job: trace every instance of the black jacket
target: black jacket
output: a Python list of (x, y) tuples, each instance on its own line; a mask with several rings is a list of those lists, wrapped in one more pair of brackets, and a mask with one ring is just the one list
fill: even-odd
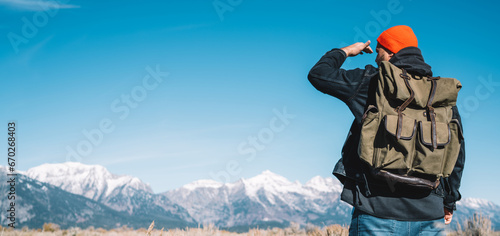
[[(308, 77), (312, 85), (321, 92), (331, 95), (343, 101), (350, 109), (355, 117), (342, 150), (342, 157), (335, 166), (333, 173), (345, 186), (340, 198), (360, 210), (378, 217), (402, 220), (432, 220), (444, 217), (443, 207), (452, 210), (456, 209), (455, 202), (461, 199), (459, 191), (460, 183), (465, 160), (465, 143), (461, 140), (462, 144), (456, 165), (450, 177), (442, 179), (438, 189), (430, 191), (417, 190), (400, 186), (396, 192), (391, 191), (386, 183), (372, 178), (368, 171), (368, 166), (360, 160), (357, 150), (360, 136), (361, 119), (368, 100), (372, 99), (378, 76), (378, 68), (368, 65), (363, 69), (344, 70), (340, 68), (347, 57), (344, 51), (339, 49), (333, 49), (325, 54), (311, 70)], [(419, 49), (415, 47), (408, 47), (401, 50), (391, 58), (390, 62), (399, 67), (405, 69), (410, 73), (423, 76), (432, 75), (431, 67), (425, 63)], [(453, 106), (453, 117), (459, 120), (461, 126), (460, 116), (457, 108)]]

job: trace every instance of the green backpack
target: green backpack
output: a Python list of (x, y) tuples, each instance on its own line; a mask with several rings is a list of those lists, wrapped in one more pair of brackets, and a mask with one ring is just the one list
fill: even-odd
[(409, 185), (431, 189), (437, 188), (440, 177), (448, 177), (453, 170), (459, 153), (460, 147), (459, 135), (462, 135), (460, 124), (457, 119), (452, 119), (452, 108), (456, 103), (458, 93), (462, 86), (458, 80), (453, 78), (425, 77), (412, 75), (384, 60), (380, 65), (375, 98), (375, 104), (369, 105), (363, 116), (360, 140), (358, 148), (359, 157), (372, 167), (371, 172), (376, 177), (384, 179), (390, 183), (403, 183)]

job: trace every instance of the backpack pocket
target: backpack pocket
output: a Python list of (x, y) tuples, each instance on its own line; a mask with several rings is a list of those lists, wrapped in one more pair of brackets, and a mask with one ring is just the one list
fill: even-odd
[(416, 142), (416, 154), (413, 163), (412, 171), (418, 173), (437, 176), (442, 176), (442, 172), (446, 161), (446, 157), (447, 147), (453, 136), (451, 133), (450, 125), (446, 123), (436, 122), (435, 127), (435, 137), (437, 145), (437, 148), (433, 148), (432, 125), (431, 121), (418, 121), (418, 139)]
[[(414, 143), (417, 123), (415, 119), (409, 117), (403, 116), (400, 122), (397, 115), (387, 115), (384, 116), (380, 131), (377, 136), (375, 143), (376, 155), (374, 164), (375, 168), (398, 171), (401, 174), (406, 174), (411, 167), (412, 160), (414, 155)], [(397, 133), (399, 128), (401, 128), (401, 135), (399, 139), (397, 139)]]
[(379, 113), (378, 109), (374, 105), (370, 105), (365, 112), (362, 119), (362, 126), (358, 148), (358, 154), (360, 157), (360, 159), (366, 162), (373, 167), (374, 161), (374, 145), (375, 137), (377, 136), (377, 132), (379, 124)]
[(463, 139), (462, 129), (458, 120), (456, 119), (452, 119), (449, 125), (450, 131), (450, 140), (449, 144), (445, 148), (445, 153), (446, 157), (443, 163), (443, 177), (448, 177), (452, 172), (454, 168), (460, 151), (461, 145), (461, 141), (459, 141)]

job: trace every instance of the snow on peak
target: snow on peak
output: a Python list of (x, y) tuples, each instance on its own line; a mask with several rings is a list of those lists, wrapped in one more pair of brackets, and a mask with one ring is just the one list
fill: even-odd
[(269, 170), (264, 170), (260, 175), (275, 176), (281, 177), (281, 176)]
[(65, 190), (75, 194), (82, 195), (93, 200), (97, 200), (103, 196), (108, 196), (116, 189), (127, 187), (152, 193), (152, 189), (149, 185), (144, 183), (135, 177), (123, 175), (115, 175), (109, 172), (104, 166), (96, 165), (88, 165), (76, 162), (65, 162), (67, 163), (48, 164), (44, 164), (30, 169), (26, 171), (26, 175), (31, 178), (60, 187)]
[(274, 173), (268, 170), (265, 170), (260, 174), (254, 177), (248, 179), (246, 182), (249, 183), (257, 185), (264, 185), (273, 183), (276, 184), (283, 184), (288, 185), (292, 184), (289, 180), (284, 177)]
[(181, 187), (190, 190), (194, 190), (198, 188), (219, 188), (223, 186), (225, 184), (209, 179), (201, 179), (203, 180), (198, 180), (191, 183), (187, 184)]
[(59, 176), (64, 176), (69, 173), (74, 174), (78, 174), (84, 172), (99, 172), (105, 175), (111, 175), (103, 166), (97, 165), (88, 165), (76, 162), (64, 162), (66, 163), (48, 164), (43, 164), (39, 166), (31, 168), (27, 172), (28, 175), (34, 175), (38, 177)]
[(328, 178), (324, 178), (320, 176), (315, 176), (317, 177), (314, 177), (305, 184), (305, 187), (308, 187), (316, 190), (322, 192), (336, 192), (341, 193), (342, 189), (341, 183), (337, 180), (330, 177)]
[(467, 207), (475, 209), (484, 208), (494, 207), (495, 205), (494, 203), (489, 201), (485, 199), (471, 198), (466, 198), (457, 202), (458, 205), (463, 205)]
[(302, 186), (299, 182), (292, 182), (284, 177), (274, 173), (268, 170), (267, 170), (254, 177), (247, 179), (242, 179), (241, 182), (244, 185), (246, 194), (250, 196), (256, 197), (258, 192), (263, 189), (268, 195), (280, 196), (284, 193), (297, 193), (304, 194)]

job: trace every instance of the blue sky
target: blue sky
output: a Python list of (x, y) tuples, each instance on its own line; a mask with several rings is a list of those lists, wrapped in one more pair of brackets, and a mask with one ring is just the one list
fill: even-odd
[[(436, 75), (458, 78), (464, 84), (459, 96), (466, 139), (467, 158), (461, 191), (464, 197), (486, 198), (500, 205), (500, 190), (496, 181), (500, 164), (497, 135), (500, 129), (494, 122), (499, 115), (500, 83), (495, 41), (498, 37), (498, 3), (481, 1), (473, 3), (399, 0), (355, 2), (339, 1), (187, 1), (60, 1), (0, 0), (0, 31), (1, 119), (6, 131), (8, 121), (16, 121), (18, 126), (18, 169), (25, 170), (44, 163), (59, 163), (71, 160), (103, 165), (113, 173), (134, 175), (151, 184), (155, 192), (162, 192), (202, 178), (231, 181), (256, 175), (267, 169), (291, 179), (303, 182), (317, 175), (330, 177), (353, 118), (346, 106), (336, 99), (315, 90), (307, 80), (307, 72), (327, 50), (369, 38), (373, 43), (383, 29), (405, 23), (413, 28), (424, 56)], [(354, 68), (374, 63), (375, 54), (351, 58), (343, 67)]]

